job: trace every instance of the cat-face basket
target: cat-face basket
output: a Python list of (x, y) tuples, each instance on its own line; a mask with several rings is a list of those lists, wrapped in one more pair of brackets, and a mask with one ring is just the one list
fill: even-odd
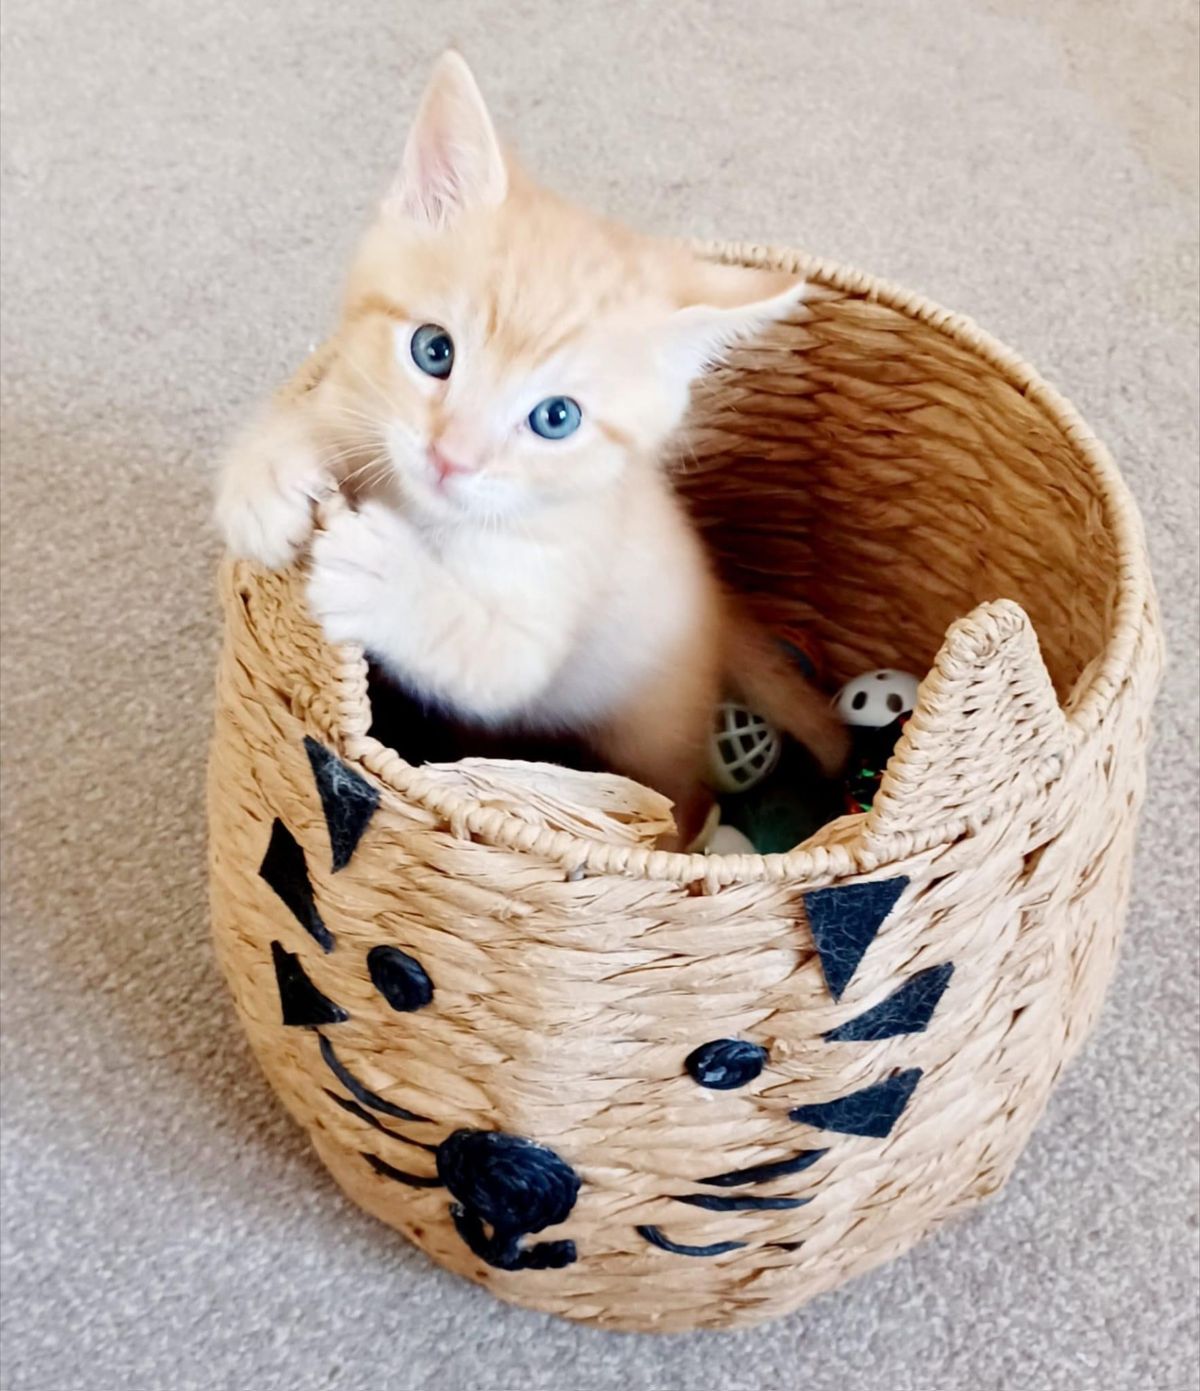
[(744, 1323), (773, 1316), (905, 1249), (938, 1223), (1002, 1186), (1066, 1061), (1090, 1029), (1112, 969), (1125, 898), (1161, 644), (1139, 520), (1114, 466), (1070, 407), (1021, 362), (968, 323), (865, 277), (782, 253), (729, 248), (714, 255), (808, 272), (821, 290), (800, 312), (704, 384), (681, 486), (731, 580), (772, 624), (814, 627), (838, 681), (882, 665), (929, 673), (871, 813), (836, 823), (789, 856), (708, 859), (654, 852), (662, 799), (619, 778), (486, 760), (414, 769), (372, 738), (362, 655), (328, 648), (304, 608), (302, 575), (228, 566), (222, 582), (227, 625), (210, 778), (212, 901), (216, 947), (249, 1039), (270, 1080), (344, 1190), (443, 1264), (517, 1303), (612, 1327), (665, 1330)]

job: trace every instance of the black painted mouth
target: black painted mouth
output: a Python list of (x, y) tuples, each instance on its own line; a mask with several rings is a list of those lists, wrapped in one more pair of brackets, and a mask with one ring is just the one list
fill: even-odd
[(413, 1188), (445, 1187), (456, 1201), (450, 1207), (451, 1216), (462, 1239), (475, 1254), (496, 1268), (507, 1270), (562, 1268), (578, 1259), (575, 1244), (569, 1239), (521, 1245), (523, 1238), (565, 1221), (574, 1207), (581, 1184), (578, 1173), (554, 1151), (531, 1140), (504, 1132), (458, 1129), (436, 1146), (412, 1139), (382, 1124), (372, 1110), (401, 1121), (425, 1122), (429, 1120), (390, 1102), (365, 1086), (337, 1057), (331, 1043), (318, 1031), (321, 1058), (337, 1080), (351, 1093), (352, 1100), (326, 1089), (333, 1102), (388, 1137), (435, 1154), (436, 1174), (420, 1174), (397, 1166), (368, 1151), (361, 1152), (365, 1162), (380, 1176)]
[(521, 1248), (520, 1238), (565, 1221), (576, 1203), (581, 1181), (574, 1169), (550, 1148), (529, 1140), (502, 1132), (458, 1130), (439, 1145), (436, 1158), (439, 1176), (458, 1202), (450, 1209), (457, 1229), (472, 1251), (491, 1264), (505, 1270), (562, 1268), (578, 1258), (573, 1241), (540, 1242)]

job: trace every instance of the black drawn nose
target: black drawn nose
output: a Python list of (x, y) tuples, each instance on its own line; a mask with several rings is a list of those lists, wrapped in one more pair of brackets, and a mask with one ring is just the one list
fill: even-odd
[(505, 1269), (562, 1267), (575, 1259), (575, 1247), (570, 1241), (542, 1243), (527, 1248), (519, 1246), (519, 1238), (564, 1221), (574, 1207), (581, 1181), (571, 1166), (551, 1149), (524, 1138), (501, 1132), (459, 1130), (437, 1146), (436, 1159), (439, 1178), (460, 1205), (451, 1210), (460, 1233), (475, 1252), (490, 1263)]
[(526, 1234), (536, 1232), (565, 1220), (574, 1205), (580, 1185), (578, 1174), (551, 1149), (524, 1138), (501, 1132), (459, 1130), (440, 1144), (436, 1155), (439, 1178), (454, 1197), (499, 1232)]

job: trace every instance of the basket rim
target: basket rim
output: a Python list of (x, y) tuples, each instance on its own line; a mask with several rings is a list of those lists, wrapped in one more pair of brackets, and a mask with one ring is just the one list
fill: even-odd
[[(687, 883), (705, 881), (711, 890), (734, 883), (777, 881), (812, 883), (871, 872), (890, 862), (955, 841), (975, 824), (964, 818), (941, 821), (926, 834), (910, 832), (866, 845), (862, 837), (777, 854), (716, 856), (619, 845), (569, 832), (543, 829), (444, 786), (370, 735), (366, 659), (359, 648), (334, 645), (336, 728), (328, 731), (343, 754), (373, 775), (384, 791), (417, 804), (450, 823), (457, 832), (501, 848), (540, 855), (582, 874), (611, 874)], [(691, 241), (691, 249), (712, 260), (795, 272), (820, 286), (882, 304), (934, 328), (979, 357), (1040, 410), (1096, 481), (1105, 521), (1116, 551), (1117, 593), (1102, 654), (1083, 670), (1063, 706), (1071, 753), (1085, 741), (1103, 721), (1130, 673), (1151, 588), (1140, 517), (1133, 499), (1112, 458), (1073, 405), (1022, 358), (967, 317), (870, 274), (792, 249), (726, 241)], [(330, 342), (308, 359), (292, 389), (303, 390), (317, 381), (335, 346)], [(1061, 770), (1049, 769), (1044, 780), (1050, 782)]]

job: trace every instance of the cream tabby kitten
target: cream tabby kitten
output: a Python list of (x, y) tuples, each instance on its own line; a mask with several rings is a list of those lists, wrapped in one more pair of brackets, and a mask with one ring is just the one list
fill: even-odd
[(331, 641), (358, 643), (409, 690), (461, 717), (495, 727), (582, 735), (610, 765), (673, 798), (682, 844), (698, 829), (710, 799), (703, 786), (708, 728), (726, 684), (806, 743), (826, 770), (835, 770), (845, 754), (845, 733), (826, 705), (724, 594), (662, 464), (665, 444), (684, 418), (692, 381), (730, 345), (794, 310), (804, 285), (777, 273), (717, 266), (578, 210), (533, 184), (503, 150), (474, 79), (461, 57), (451, 51), (437, 63), (408, 140), (400, 173), (351, 269), (335, 356), (326, 377), (300, 402), (274, 407), (245, 434), (225, 462), (217, 516), (231, 551), (271, 567), (285, 565), (311, 536), (313, 499), (338, 486), (356, 502), (312, 538), (309, 601)]

